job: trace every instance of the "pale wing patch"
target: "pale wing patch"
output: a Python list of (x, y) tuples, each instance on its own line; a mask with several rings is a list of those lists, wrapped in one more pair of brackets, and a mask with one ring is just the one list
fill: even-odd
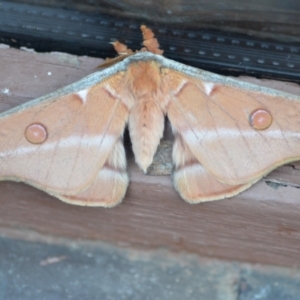
[(193, 154), (181, 136), (175, 135), (173, 150), (173, 156), (174, 168), (173, 179), (175, 187), (183, 199), (190, 203), (197, 203), (201, 202), (221, 199), (232, 196), (240, 192), (250, 186), (252, 183), (244, 185), (238, 185), (236, 186), (228, 185), (218, 181), (214, 176), (203, 167)]
[(115, 89), (108, 84), (107, 83), (104, 87), (106, 91), (110, 94), (110, 96), (121, 101), (123, 100), (121, 99), (119, 94), (115, 91)]
[(120, 138), (115, 144), (109, 156), (102, 169), (98, 173), (92, 184), (82, 191), (74, 195), (55, 195), (60, 199), (69, 203), (87, 206), (94, 206), (111, 207), (116, 205), (121, 202), (125, 195), (129, 181), (128, 175), (126, 171), (126, 156), (123, 144)]
[[(219, 128), (216, 130), (202, 130), (204, 131), (187, 130), (183, 133), (186, 141), (189, 143), (193, 143), (200, 142), (205, 139), (205, 142), (209, 142), (219, 140), (221, 135), (225, 139), (235, 139), (240, 138), (241, 134), (240, 130), (234, 129)], [(265, 138), (274, 139), (282, 139), (282, 130), (268, 130), (263, 133)], [(259, 133), (254, 130), (243, 130), (243, 137), (248, 138), (255, 138)], [(300, 141), (300, 132), (285, 132), (284, 134), (287, 139), (294, 139), (292, 140), (299, 139)]]
[(124, 197), (129, 183), (129, 179), (128, 175), (125, 170), (112, 170), (105, 167), (101, 169), (91, 186), (90, 186), (85, 190), (75, 195), (54, 195), (63, 201), (68, 203), (73, 204), (84, 206), (105, 207), (112, 207), (120, 203)]
[[(107, 134), (105, 136), (105, 139), (103, 135), (99, 135), (90, 137), (72, 136), (62, 139), (59, 143), (59, 148), (71, 148), (83, 146), (86, 148), (92, 148), (97, 147), (98, 149), (101, 144), (101, 151), (107, 151), (111, 149), (112, 145), (115, 141), (115, 137)], [(45, 151), (53, 151), (57, 146), (57, 141), (55, 141), (39, 145), (22, 146), (13, 149), (0, 152), (0, 157), (2, 158), (7, 157), (27, 155), (27, 154), (34, 153), (37, 149)]]
[(178, 85), (178, 87), (173, 91), (173, 95), (175, 96), (181, 91), (188, 81), (186, 80), (182, 80)]
[(204, 87), (205, 91), (205, 92), (209, 97), (211, 93), (214, 88), (215, 84), (214, 86), (214, 83), (208, 82), (203, 82)]
[[(214, 174), (217, 179), (231, 185), (237, 185), (256, 181), (276, 167), (283, 164), (297, 159), (297, 153), (295, 156), (294, 145), (300, 141), (300, 132), (285, 131), (284, 134), (280, 129), (267, 130), (262, 133), (254, 130), (243, 130), (243, 140), (239, 129), (233, 129), (219, 128), (218, 130), (205, 130), (201, 131), (195, 130), (187, 130), (182, 132), (183, 137), (193, 153), (208, 171)], [(266, 152), (269, 155), (254, 155)], [(283, 148), (283, 137), (286, 142)], [(207, 151), (207, 149), (214, 149), (214, 151)], [(226, 141), (226, 143), (219, 142)]]
[(76, 93), (80, 98), (82, 100), (83, 104), (85, 104), (87, 99), (87, 95), (89, 91), (89, 89), (85, 89), (83, 90), (82, 90)]

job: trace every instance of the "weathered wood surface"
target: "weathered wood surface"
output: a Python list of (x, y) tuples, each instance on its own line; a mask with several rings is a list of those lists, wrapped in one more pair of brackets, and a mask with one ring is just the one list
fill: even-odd
[[(7, 182), (0, 182), (0, 232), (30, 230), (36, 231), (41, 234), (80, 239), (102, 240), (126, 247), (154, 248), (159, 247), (167, 248), (177, 251), (187, 251), (205, 256), (226, 259), (287, 266), (300, 266), (300, 188), (300, 164), (297, 163), (279, 168), (245, 192), (231, 199), (195, 205), (186, 204), (177, 194), (173, 188), (170, 176), (144, 176), (130, 158), (129, 167), (131, 182), (126, 197), (121, 205), (112, 209), (78, 207), (66, 204), (36, 189), (21, 183)], [(1, 47), (0, 52), (0, 112), (4, 110), (55, 90), (92, 72), (102, 60), (85, 57), (77, 57), (65, 54), (39, 54)], [(300, 88), (293, 84), (264, 81), (256, 81), (261, 83), (289, 91), (300, 95)], [(266, 183), (266, 179), (287, 185), (272, 187)]]

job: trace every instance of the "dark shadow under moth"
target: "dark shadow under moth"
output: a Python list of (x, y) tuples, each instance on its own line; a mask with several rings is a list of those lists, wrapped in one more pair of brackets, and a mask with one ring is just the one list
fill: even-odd
[(183, 199), (190, 203), (196, 203), (227, 198), (242, 192), (275, 168), (283, 164), (300, 159), (300, 98), (286, 93), (242, 82), (194, 68), (164, 58), (152, 31), (142, 25), (145, 48), (135, 53), (120, 43), (113, 44), (120, 56), (105, 63), (106, 68), (57, 91), (0, 114), (0, 179), (5, 180), (23, 181), (71, 204), (111, 207), (121, 202), (125, 195), (129, 180), (126, 170), (126, 158), (122, 140), (124, 129), (128, 126), (136, 162), (145, 173), (151, 164), (163, 133), (165, 115), (169, 119), (174, 134), (173, 155), (173, 176), (174, 186)]

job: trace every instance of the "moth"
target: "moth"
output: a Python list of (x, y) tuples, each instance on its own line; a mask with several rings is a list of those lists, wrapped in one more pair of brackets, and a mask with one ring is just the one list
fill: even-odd
[(113, 44), (120, 55), (104, 64), (105, 68), (57, 91), (19, 106), (0, 115), (0, 180), (22, 181), (46, 192), (68, 203), (80, 205), (111, 207), (121, 202), (125, 195), (129, 180), (126, 170), (126, 159), (123, 141), (124, 128), (128, 126), (136, 162), (145, 173), (152, 161), (163, 134), (165, 115), (169, 119), (174, 134), (173, 157), (174, 166), (173, 175), (174, 186), (182, 198), (190, 203), (196, 203), (227, 198), (242, 192), (275, 168), (283, 164), (300, 159), (300, 98), (289, 94), (235, 80), (198, 69), (164, 58), (152, 31), (145, 26), (141, 26), (144, 48), (135, 53), (119, 42)]

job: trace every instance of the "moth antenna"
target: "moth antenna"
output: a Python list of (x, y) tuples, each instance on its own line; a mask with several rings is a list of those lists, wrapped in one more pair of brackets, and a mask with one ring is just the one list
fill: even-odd
[(133, 51), (127, 47), (128, 46), (124, 44), (119, 42), (120, 41), (114, 41), (116, 42), (111, 42), (111, 43), (113, 46), (116, 52), (120, 55), (124, 55), (133, 54)]
[(110, 42), (110, 44), (112, 44), (115, 50), (115, 51), (120, 55), (114, 58), (106, 58), (105, 62), (98, 66), (97, 69), (103, 69), (111, 66), (134, 54), (135, 53), (124, 44), (119, 42), (120, 41), (116, 41), (114, 42)]
[(143, 36), (143, 44), (147, 49), (148, 51), (153, 53), (162, 55), (163, 54), (163, 50), (159, 49), (160, 46), (157, 39), (156, 39), (154, 34), (153, 31), (144, 25), (143, 24), (140, 28), (142, 32)]

